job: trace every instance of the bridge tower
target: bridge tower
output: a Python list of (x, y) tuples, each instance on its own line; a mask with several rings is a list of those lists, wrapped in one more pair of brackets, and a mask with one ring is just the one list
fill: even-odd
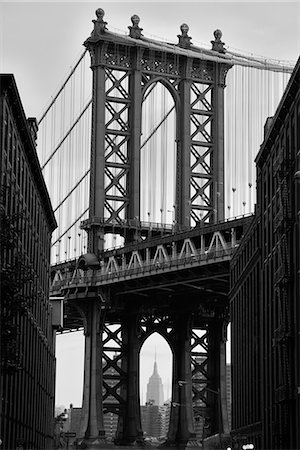
[[(102, 9), (97, 9), (91, 36), (84, 43), (90, 54), (93, 77), (91, 163), (89, 218), (81, 225), (88, 232), (88, 253), (79, 259), (79, 268), (86, 270), (100, 266), (104, 250), (105, 235), (111, 234), (123, 236), (126, 248), (171, 232), (162, 225), (156, 230), (141, 218), (141, 122), (143, 102), (147, 91), (156, 83), (162, 83), (174, 100), (176, 115), (176, 207), (173, 233), (213, 225), (224, 219), (224, 91), (226, 75), (231, 66), (230, 59), (226, 55), (220, 30), (215, 31), (211, 50), (205, 50), (192, 46), (188, 25), (182, 24), (177, 46), (152, 40), (143, 37), (139, 16), (133, 16), (128, 36), (122, 36), (109, 31)], [(168, 341), (173, 353), (173, 378), (171, 414), (169, 431), (165, 446), (185, 447), (190, 439), (195, 439), (195, 417), (203, 421), (203, 437), (226, 430), (226, 419), (224, 397), (225, 345), (228, 314), (224, 293), (220, 304), (216, 293), (210, 307), (204, 304), (199, 295), (203, 287), (197, 287), (190, 298), (186, 298), (184, 288), (175, 293), (173, 289), (160, 289), (150, 297), (132, 289), (118, 293), (113, 284), (105, 285), (98, 284), (88, 286), (85, 291), (69, 291), (68, 297), (83, 319), (85, 334), (85, 370), (81, 437), (88, 448), (105, 447), (104, 415), (109, 412), (119, 416), (115, 445), (135, 445), (143, 442), (139, 403), (139, 352), (144, 341), (152, 333), (157, 331)], [(120, 264), (126, 264), (126, 254), (120, 256)], [(143, 249), (146, 259), (153, 250)]]
[(125, 235), (127, 241), (138, 239), (148, 231), (141, 226), (140, 211), (141, 207), (140, 176), (141, 144), (141, 121), (143, 101), (150, 86), (160, 82), (168, 89), (174, 100), (176, 112), (176, 199), (175, 222), (179, 230), (201, 223), (215, 222), (224, 219), (224, 99), (225, 77), (231, 65), (226, 57), (221, 30), (215, 30), (212, 52), (194, 48), (188, 35), (189, 26), (182, 24), (178, 46), (169, 45), (143, 38), (138, 16), (132, 16), (129, 36), (121, 36), (107, 31), (107, 23), (103, 20), (104, 10), (98, 9), (93, 32), (84, 44), (90, 52), (93, 75), (93, 102), (90, 197), (89, 219), (84, 224), (89, 236), (89, 250), (96, 255), (103, 250), (104, 234), (112, 232)]

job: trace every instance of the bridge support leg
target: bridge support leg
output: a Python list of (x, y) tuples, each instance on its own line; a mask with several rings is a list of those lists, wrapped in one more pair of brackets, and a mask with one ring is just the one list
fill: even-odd
[(169, 431), (167, 441), (163, 446), (175, 446), (184, 448), (187, 444), (189, 440), (195, 438), (192, 404), (192, 385), (191, 362), (191, 316), (182, 314), (175, 321), (176, 325), (175, 328), (176, 332), (174, 357), (173, 374), (172, 399)]
[(127, 379), (124, 388), (126, 392), (124, 396), (126, 399), (122, 416), (119, 423), (119, 430), (117, 436), (116, 443), (119, 445), (134, 445), (142, 441), (142, 436), (143, 434), (141, 426), (139, 391), (139, 378), (138, 374), (139, 368), (139, 346), (137, 334), (137, 319), (136, 315), (131, 315), (133, 316), (126, 317), (123, 322), (123, 334), (122, 338), (124, 351), (124, 356), (122, 360), (122, 367), (125, 373), (127, 373)]
[(83, 312), (84, 322), (85, 345), (84, 366), (84, 377), (83, 398), (80, 439), (82, 439), (81, 444), (85, 445), (87, 449), (105, 447), (105, 434), (103, 422), (102, 393), (102, 324), (102, 317), (101, 302), (97, 299), (85, 300), (89, 304), (82, 305), (81, 311)]
[(226, 336), (228, 323), (226, 319), (216, 319), (209, 325), (209, 347), (208, 370), (207, 400), (211, 410), (211, 414), (205, 428), (205, 432), (203, 438), (203, 448), (208, 449), (217, 445), (220, 449), (225, 441), (229, 439), (229, 432), (226, 387)]
[(223, 433), (227, 435), (230, 433), (229, 426), (228, 412), (227, 401), (227, 383), (226, 379), (227, 375), (226, 370), (226, 349), (227, 331), (228, 321), (224, 321), (222, 324), (222, 330), (220, 344), (220, 415), (221, 427)]
[(222, 318), (214, 321), (209, 330), (210, 340), (209, 352), (210, 352), (208, 371), (209, 378), (211, 382), (208, 391), (208, 397), (213, 408), (214, 414), (211, 423), (211, 433), (221, 433), (228, 432), (228, 419), (226, 393), (226, 331), (228, 322)]

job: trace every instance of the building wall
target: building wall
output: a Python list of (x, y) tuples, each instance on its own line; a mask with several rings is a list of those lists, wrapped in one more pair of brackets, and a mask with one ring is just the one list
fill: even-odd
[(167, 406), (160, 406), (153, 404), (149, 403), (145, 405), (141, 405), (141, 416), (142, 428), (144, 433), (144, 437), (161, 438), (159, 437), (165, 436), (165, 431), (166, 427), (165, 423), (167, 419), (166, 416)]
[(269, 449), (283, 449), (300, 448), (299, 429), (299, 387), (300, 375), (299, 362), (300, 356), (299, 333), (300, 316), (299, 299), (299, 254), (300, 242), (299, 235), (300, 187), (296, 182), (295, 174), (300, 168), (300, 70), (298, 61), (276, 113), (273, 118), (269, 118), (266, 124), (264, 141), (256, 159), (257, 169), (257, 204), (255, 218), (251, 227), (244, 239), (231, 264), (231, 312), (232, 318), (233, 412), (233, 431), (236, 439), (254, 441), (256, 448)]
[(260, 332), (259, 321), (259, 285), (258, 280), (260, 276), (259, 232), (257, 219), (254, 218), (231, 264), (231, 282), (232, 288), (230, 293), (231, 325), (231, 334), (232, 346), (231, 355), (232, 377), (232, 429), (234, 435), (247, 435), (256, 448), (260, 448), (261, 442), (260, 392), (259, 377), (260, 356), (259, 349)]
[(295, 291), (297, 284), (297, 265), (299, 268), (299, 233), (296, 233), (297, 228), (295, 172), (299, 169), (300, 127), (300, 105), (299, 64), (289, 84), (281, 105), (273, 121), (272, 127), (263, 144), (257, 159), (257, 185), (259, 212), (261, 223), (260, 231), (262, 243), (261, 250), (262, 263), (261, 282), (261, 326), (262, 330), (261, 349), (261, 358), (263, 370), (261, 378), (261, 386), (264, 408), (262, 412), (263, 434), (265, 447), (284, 448), (298, 448), (295, 439), (298, 424), (296, 427), (295, 394), (299, 385), (294, 382), (296, 373), (294, 349), (297, 349), (297, 360), (300, 355), (296, 336), (298, 324), (295, 320), (295, 314), (297, 307), (297, 296)]
[[(56, 224), (48, 195), (40, 170), (34, 142), (34, 120), (31, 130), (25, 117), (13, 75), (0, 75), (0, 105), (1, 175), (0, 181), (1, 195), (1, 213), (15, 228), (16, 232), (11, 246), (4, 243), (1, 250), (2, 283), (1, 290), (2, 308), (1, 313), (7, 322), (2, 324), (1, 334), (10, 342), (4, 330), (10, 326), (18, 331), (14, 336), (15, 347), (11, 349), (12, 357), (16, 357), (13, 365), (9, 366), (8, 358), (2, 360), (1, 385), (2, 402), (1, 407), (1, 436), (3, 448), (14, 448), (18, 445), (27, 448), (51, 448), (53, 431), (55, 375), (54, 337), (51, 320), (51, 309), (49, 295), (50, 239)], [(9, 309), (11, 305), (8, 301), (11, 289), (15, 289), (13, 296), (16, 306), (13, 312)], [(10, 283), (5, 283), (5, 271), (13, 270)]]

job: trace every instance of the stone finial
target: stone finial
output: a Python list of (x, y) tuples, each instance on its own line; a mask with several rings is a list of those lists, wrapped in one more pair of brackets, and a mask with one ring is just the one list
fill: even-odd
[(92, 21), (94, 24), (94, 29), (92, 33), (93, 38), (94, 37), (98, 37), (105, 32), (106, 28), (107, 22), (104, 21), (103, 18), (105, 14), (104, 10), (102, 8), (98, 8), (95, 12), (97, 19)]
[(226, 49), (224, 47), (225, 43), (221, 41), (222, 35), (222, 34), (221, 30), (218, 29), (214, 31), (214, 35), (215, 39), (214, 41), (211, 41), (212, 45), (212, 50), (221, 53), (226, 53)]
[(186, 48), (186, 49), (190, 48), (191, 44), (191, 42), (190, 42), (192, 38), (189, 36), (188, 35), (189, 28), (187, 24), (185, 24), (185, 23), (181, 25), (180, 28), (182, 34), (177, 36), (179, 39), (178, 47)]
[(139, 27), (139, 25), (140, 19), (138, 15), (134, 14), (131, 18), (132, 26), (130, 26), (128, 27), (130, 31), (129, 36), (136, 39), (140, 39), (141, 38), (143, 29)]

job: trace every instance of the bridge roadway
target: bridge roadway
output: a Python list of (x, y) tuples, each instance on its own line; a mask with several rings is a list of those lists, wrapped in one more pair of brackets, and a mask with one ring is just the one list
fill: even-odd
[(223, 314), (228, 305), (229, 277), (229, 264), (233, 253), (252, 219), (252, 215), (191, 229), (187, 231), (172, 233), (134, 243), (127, 244), (123, 247), (103, 252), (98, 260), (95, 255), (87, 254), (76, 259), (51, 266), (51, 296), (64, 296), (67, 301), (65, 305), (64, 330), (75, 330), (82, 326), (82, 320), (76, 309), (72, 308), (72, 300), (78, 300), (99, 297), (103, 298), (103, 307), (106, 311), (106, 318), (113, 323), (128, 308), (134, 308), (143, 313), (148, 313), (158, 308), (161, 314), (180, 309), (186, 312), (199, 310), (199, 317), (216, 317)]

